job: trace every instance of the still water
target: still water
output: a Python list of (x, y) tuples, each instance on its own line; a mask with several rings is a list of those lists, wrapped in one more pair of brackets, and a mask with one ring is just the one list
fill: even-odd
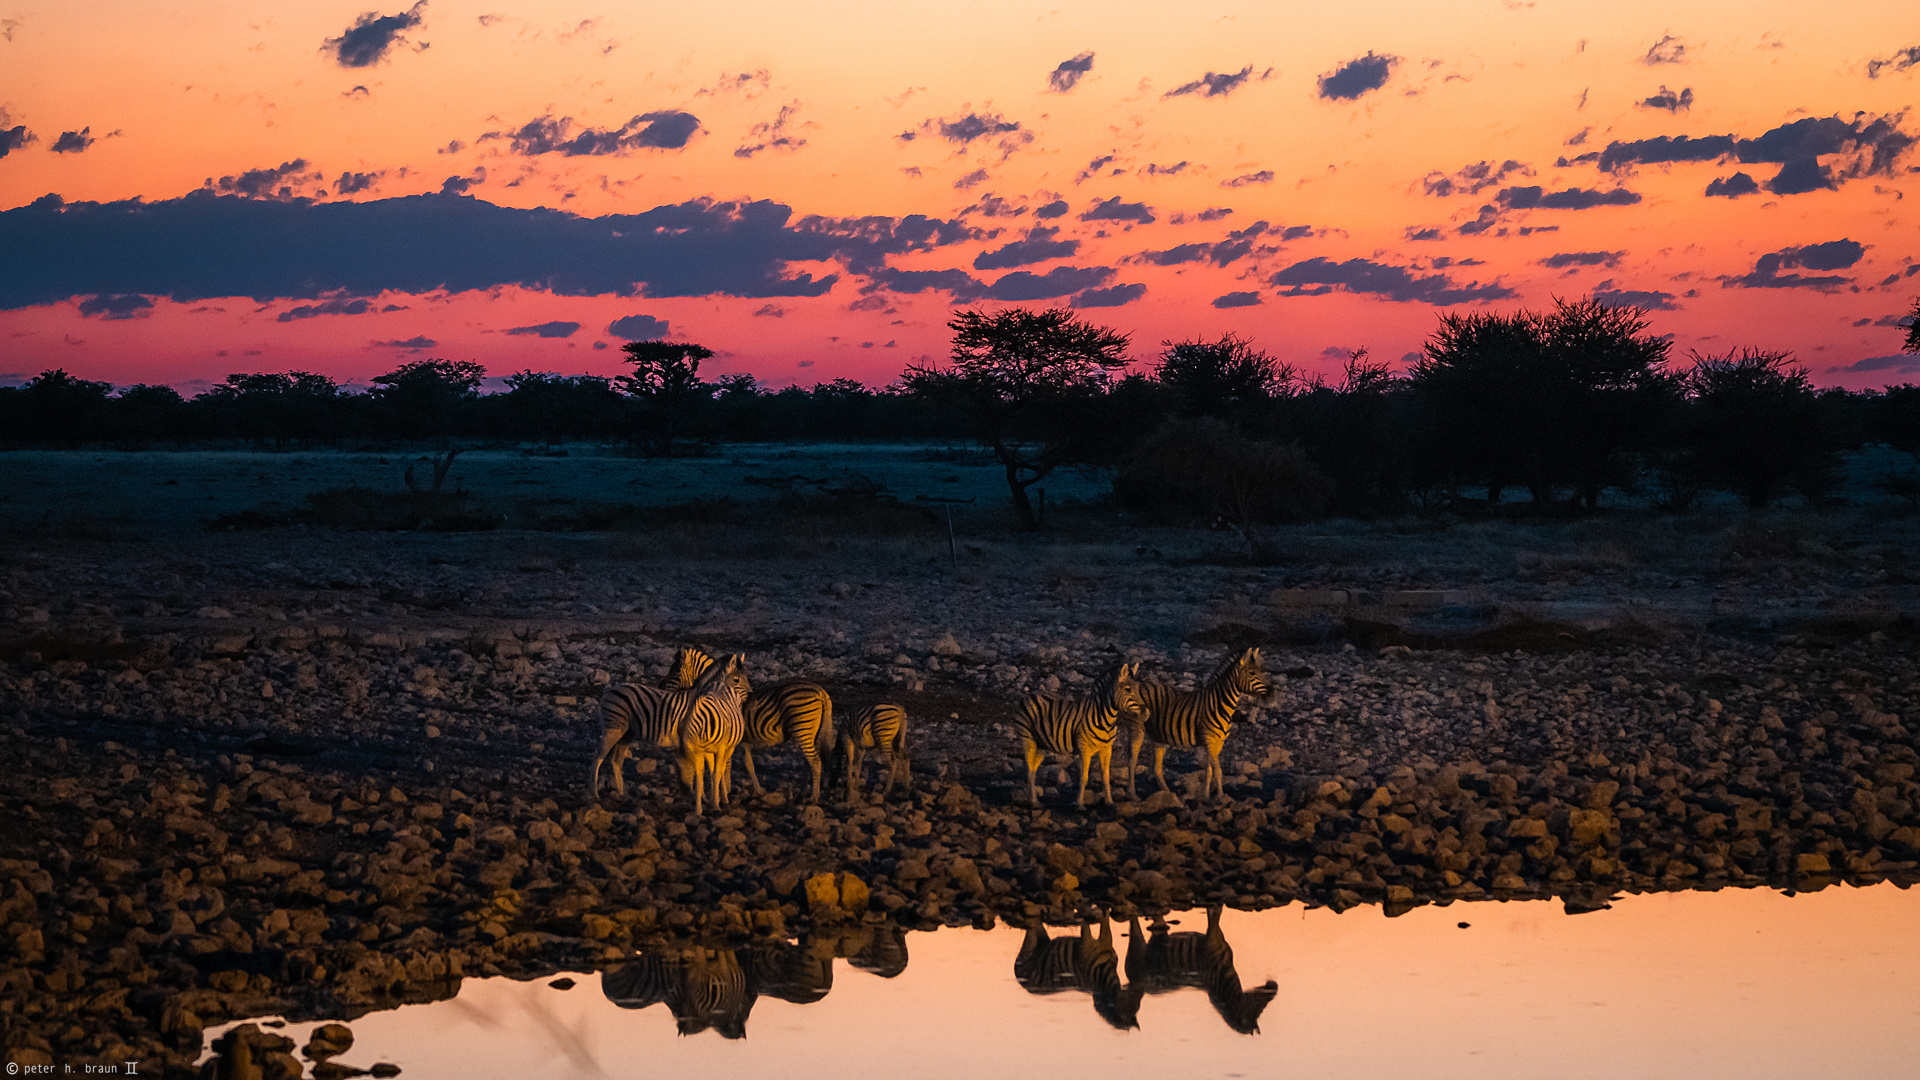
[[(1145, 1077), (1761, 1078), (1765, 1077), (1920, 1077), (1920, 891), (1885, 885), (1790, 895), (1758, 889), (1625, 896), (1607, 910), (1569, 916), (1557, 901), (1455, 903), (1387, 918), (1379, 908), (1223, 912), (1210, 929), (1207, 911), (1177, 913), (1162, 927), (1113, 922), (1108, 945), (1097, 930), (966, 929), (807, 941), (774, 952), (687, 950), (573, 978), (570, 990), (540, 980), (468, 979), (453, 999), (358, 1017), (346, 1064), (398, 1063), (407, 1079), (501, 1077), (987, 1078), (1098, 1073)], [(283, 1028), (303, 1046), (312, 1023)]]

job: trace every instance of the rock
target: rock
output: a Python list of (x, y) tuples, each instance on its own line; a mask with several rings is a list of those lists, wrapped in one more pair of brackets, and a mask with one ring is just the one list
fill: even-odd
[(1818, 852), (1803, 852), (1797, 855), (1796, 868), (1800, 874), (1809, 876), (1820, 875), (1827, 875), (1832, 872), (1830, 863), (1826, 855)]
[(318, 1062), (340, 1055), (350, 1049), (353, 1043), (352, 1031), (345, 1025), (335, 1023), (321, 1024), (313, 1030), (303, 1052), (308, 1059)]

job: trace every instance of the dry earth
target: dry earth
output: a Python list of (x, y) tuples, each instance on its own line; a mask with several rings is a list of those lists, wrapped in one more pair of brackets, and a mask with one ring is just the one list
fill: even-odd
[[(193, 1075), (207, 1025), (244, 1015), (336, 1016), (448, 995), (464, 974), (536, 975), (609, 963), (641, 943), (708, 935), (771, 939), (846, 923), (1070, 922), (1092, 906), (1123, 914), (1204, 902), (1410, 905), (1547, 894), (1589, 910), (1619, 891), (1913, 881), (1920, 852), (1920, 694), (1911, 518), (1865, 511), (1529, 523), (1436, 521), (1308, 526), (1273, 538), (1292, 558), (1274, 568), (1239, 565), (1222, 535), (1129, 528), (1088, 509), (1036, 540), (965, 528), (951, 559), (942, 524), (911, 535), (793, 536), (773, 503), (745, 526), (611, 533), (371, 533), (300, 527), (213, 533), (170, 518), (129, 533), (20, 522), (0, 542), (0, 729), (11, 748), (0, 796), (0, 1043), (21, 1063), (143, 1060), (154, 1073)], [(801, 804), (799, 756), (784, 748), (760, 757), (773, 794), (694, 819), (665, 759), (642, 753), (631, 799), (583, 803), (598, 691), (609, 681), (657, 679), (679, 642), (744, 652), (758, 682), (804, 676), (827, 685), (840, 712), (886, 697), (911, 710), (914, 786), (890, 800)], [(1020, 778), (1006, 724), (1020, 693), (1078, 687), (1124, 657), (1154, 676), (1190, 682), (1235, 648), (1261, 644), (1276, 693), (1246, 708), (1227, 747), (1228, 800), (1126, 799), (1080, 812), (1053, 767), (1038, 810), (1013, 802)], [(273, 1077), (301, 1064), (263, 1035), (246, 1073)], [(1196, 778), (1190, 753), (1175, 750), (1168, 769), (1182, 785)]]

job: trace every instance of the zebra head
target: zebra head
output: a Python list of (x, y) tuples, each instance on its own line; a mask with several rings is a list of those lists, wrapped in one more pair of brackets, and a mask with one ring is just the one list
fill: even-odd
[(1139, 692), (1137, 664), (1122, 662), (1112, 677), (1109, 702), (1116, 710), (1122, 719), (1130, 723), (1142, 722), (1146, 719), (1148, 711)]
[(704, 690), (721, 693), (731, 697), (737, 703), (744, 700), (752, 690), (745, 669), (745, 655), (736, 653), (730, 656), (723, 662), (715, 661), (700, 683)]
[(689, 688), (695, 686), (714, 663), (713, 658), (702, 649), (692, 646), (682, 646), (677, 651), (675, 657), (663, 682), (664, 687), (670, 689)]
[(1241, 693), (1264, 699), (1272, 693), (1272, 686), (1263, 669), (1260, 648), (1254, 647), (1243, 651), (1235, 661), (1231, 677), (1233, 688)]

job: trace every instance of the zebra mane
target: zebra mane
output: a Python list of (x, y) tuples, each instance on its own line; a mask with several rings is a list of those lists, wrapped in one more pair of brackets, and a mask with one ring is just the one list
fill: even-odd
[(1246, 649), (1236, 653), (1230, 653), (1210, 674), (1202, 689), (1212, 689), (1225, 684), (1250, 654), (1258, 651), (1254, 649)]

